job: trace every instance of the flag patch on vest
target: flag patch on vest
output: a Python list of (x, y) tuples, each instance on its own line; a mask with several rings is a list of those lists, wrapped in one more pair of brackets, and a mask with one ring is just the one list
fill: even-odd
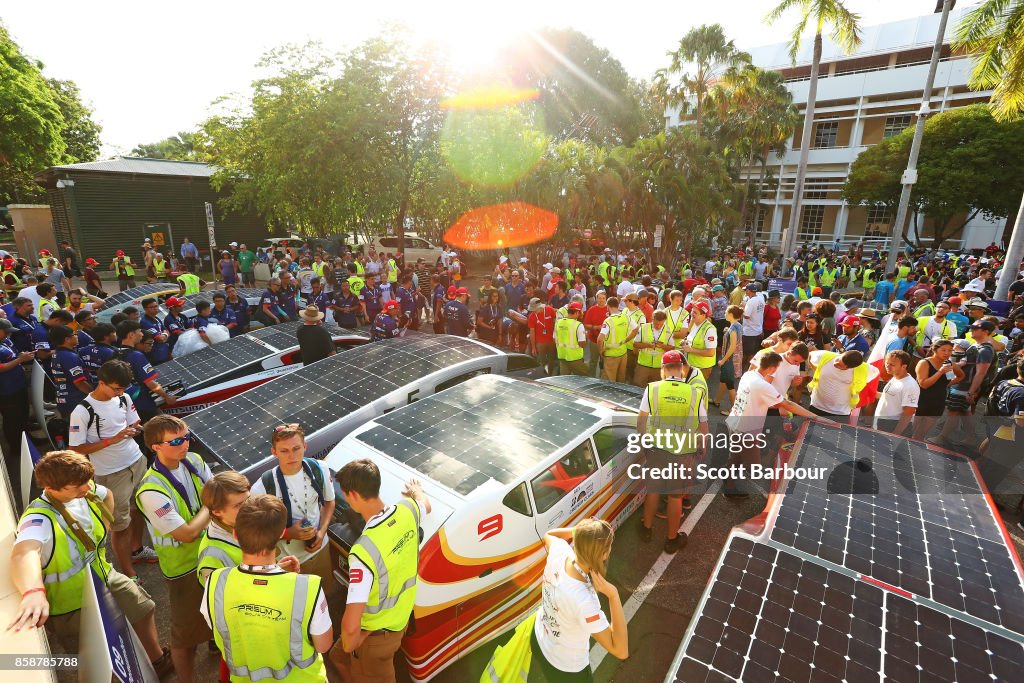
[(41, 526), (44, 520), (37, 518), (27, 518), (20, 526), (18, 530), (23, 531), (34, 526)]
[(586, 618), (586, 623), (592, 623), (597, 621), (600, 617), (599, 613), (598, 615), (594, 615)]
[(265, 579), (254, 579), (253, 581), (253, 585), (264, 586), (268, 585), (268, 581)]
[(172, 509), (170, 503), (166, 503), (165, 505), (155, 511), (156, 516), (161, 518), (165, 516), (170, 513)]

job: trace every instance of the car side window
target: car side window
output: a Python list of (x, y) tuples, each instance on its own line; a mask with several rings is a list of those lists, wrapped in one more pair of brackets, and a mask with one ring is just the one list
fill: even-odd
[(527, 493), (526, 483), (524, 482), (508, 493), (503, 500), (503, 505), (514, 511), (526, 516), (532, 516), (530, 504)]
[(606, 464), (619, 453), (627, 447), (629, 437), (631, 433), (635, 433), (635, 429), (625, 426), (610, 426), (602, 429), (593, 435), (594, 441), (601, 463)]
[(531, 481), (531, 486), (537, 511), (543, 513), (550, 509), (597, 470), (597, 465), (589, 440), (587, 440), (563, 456)]
[(435, 388), (435, 393), (439, 392), (457, 385), (470, 379), (475, 376), (490, 373), (490, 368), (481, 368), (462, 374), (439, 383)]
[(507, 362), (507, 371), (511, 372), (529, 370), (539, 367), (539, 362), (531, 356), (523, 354), (512, 353), (508, 355)]
[(397, 244), (397, 239), (392, 237), (384, 237), (379, 240), (382, 247), (389, 249), (395, 248)]
[(411, 240), (411, 248), (422, 249), (427, 249), (431, 248), (429, 243), (421, 239), (415, 238)]

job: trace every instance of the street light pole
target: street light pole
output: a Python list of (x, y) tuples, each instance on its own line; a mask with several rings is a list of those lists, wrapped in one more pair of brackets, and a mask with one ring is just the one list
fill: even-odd
[(892, 234), (886, 268), (890, 272), (894, 269), (900, 249), (903, 230), (907, 217), (912, 189), (917, 179), (917, 163), (923, 136), (926, 118), (930, 113), (930, 101), (944, 38), (949, 13), (955, 0), (943, 0), (942, 12), (930, 62), (929, 69), (919, 109), (907, 167), (902, 178), (903, 184), (898, 207), (892, 230)]

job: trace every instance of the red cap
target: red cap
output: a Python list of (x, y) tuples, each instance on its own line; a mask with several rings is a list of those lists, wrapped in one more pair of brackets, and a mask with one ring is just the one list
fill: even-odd
[(172, 307), (183, 306), (187, 303), (184, 300), (173, 296), (166, 299), (165, 303), (168, 308)]
[(384, 305), (384, 310), (386, 311), (392, 309), (400, 309), (400, 303), (396, 300), (388, 300)]
[(949, 297), (948, 303), (952, 306), (957, 306), (962, 305), (963, 302), (961, 298), (957, 296)]
[(458, 296), (469, 295), (469, 291), (467, 288), (463, 287), (459, 287), (456, 292), (457, 297)]
[(700, 310), (707, 316), (711, 316), (711, 309), (708, 303), (704, 301), (700, 301), (693, 304), (692, 307), (694, 309)]
[(45, 249), (43, 249), (39, 251), (40, 255), (45, 255), (49, 256), (50, 254), (49, 250)]
[(684, 359), (682, 353), (676, 350), (672, 350), (664, 353), (662, 357), (662, 365), (678, 364), (682, 364)]
[(458, 295), (457, 294), (458, 292), (458, 288), (454, 286), (450, 286), (447, 291), (447, 297), (449, 298), (453, 298)]
[(124, 256), (124, 251), (122, 250), (117, 250), (116, 255), (117, 256)]
[(845, 327), (854, 328), (858, 328), (861, 326), (861, 322), (859, 318), (855, 316), (852, 315), (848, 316), (842, 321), (841, 326)]
[(813, 295), (817, 296), (822, 294), (822, 289), (819, 287), (814, 287), (812, 290), (812, 295)]
[(99, 265), (99, 262), (92, 258), (88, 258), (84, 261), (86, 265)]
[(568, 305), (567, 309), (570, 311), (583, 311), (583, 305), (578, 302), (573, 302)]

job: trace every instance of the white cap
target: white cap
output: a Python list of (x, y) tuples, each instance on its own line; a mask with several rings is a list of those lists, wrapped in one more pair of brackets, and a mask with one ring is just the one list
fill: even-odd
[(528, 261), (529, 260), (525, 257), (521, 257), (519, 261), (521, 263), (527, 263)]
[(544, 264), (543, 265), (544, 268), (549, 270), (553, 268), (554, 267), (552, 263), (549, 262)]
[(505, 263), (508, 261), (508, 257), (504, 255), (502, 255), (499, 259), (499, 263)]
[(236, 247), (238, 247), (238, 243), (233, 241), (229, 243), (229, 246)]

